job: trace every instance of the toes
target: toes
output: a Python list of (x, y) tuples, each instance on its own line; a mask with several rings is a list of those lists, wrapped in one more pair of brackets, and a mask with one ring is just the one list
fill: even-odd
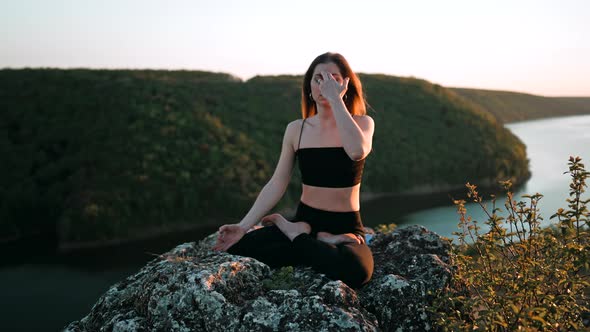
[(273, 224), (274, 223), (274, 219), (273, 216), (275, 215), (268, 215), (264, 217), (260, 220), (261, 225), (268, 226)]

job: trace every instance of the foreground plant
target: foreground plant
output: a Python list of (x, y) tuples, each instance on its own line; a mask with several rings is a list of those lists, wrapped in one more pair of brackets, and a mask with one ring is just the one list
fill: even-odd
[(560, 209), (550, 219), (558, 218), (557, 225), (546, 228), (539, 227), (542, 219), (538, 207), (543, 194), (523, 195), (524, 201), (515, 202), (509, 181), (503, 182), (507, 197), (504, 204), (505, 216), (500, 216), (501, 208), (496, 207), (496, 198), (492, 195), (491, 210), (484, 203), (475, 186), (468, 183), (468, 199), (478, 204), (486, 214), (485, 229), (479, 226), (477, 221), (467, 216), (464, 199), (455, 201), (460, 217), (458, 243), (453, 246), (452, 259), (456, 271), (451, 283), (432, 308), (440, 327), (444, 330), (478, 330), (501, 331), (525, 330), (576, 331), (585, 328), (583, 319), (589, 311), (588, 253), (590, 249), (588, 199), (582, 199), (589, 173), (585, 170), (580, 157), (570, 157), (568, 165), (571, 182), (567, 209)]

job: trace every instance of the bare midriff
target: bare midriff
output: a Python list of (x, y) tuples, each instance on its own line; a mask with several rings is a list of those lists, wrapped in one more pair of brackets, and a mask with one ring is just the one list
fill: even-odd
[(360, 183), (352, 187), (340, 188), (333, 188), (319, 187), (302, 184), (302, 190), (301, 201), (308, 206), (318, 209), (335, 212), (347, 212), (360, 210), (360, 205), (359, 201), (360, 193)]

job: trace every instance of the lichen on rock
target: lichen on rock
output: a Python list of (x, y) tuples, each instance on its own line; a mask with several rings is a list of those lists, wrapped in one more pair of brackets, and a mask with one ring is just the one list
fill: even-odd
[(411, 226), (386, 233), (376, 233), (370, 244), (375, 260), (375, 270), (372, 280), (357, 291), (338, 280), (331, 280), (307, 267), (291, 267), (272, 269), (257, 260), (210, 250), (215, 238), (215, 233), (197, 243), (184, 243), (151, 261), (137, 273), (114, 285), (99, 299), (87, 316), (68, 325), (65, 331), (320, 331), (421, 331), (433, 329), (427, 308), (432, 299), (432, 294), (446, 285), (452, 274), (448, 264), (450, 244), (437, 235), (420, 226)]

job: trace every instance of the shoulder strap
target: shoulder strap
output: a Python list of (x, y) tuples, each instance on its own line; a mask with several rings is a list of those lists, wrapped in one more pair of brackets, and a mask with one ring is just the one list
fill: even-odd
[(300, 146), (300, 143), (303, 129), (306, 119), (307, 118), (304, 118), (302, 124), (299, 138), (298, 147), (297, 149), (299, 150)]

